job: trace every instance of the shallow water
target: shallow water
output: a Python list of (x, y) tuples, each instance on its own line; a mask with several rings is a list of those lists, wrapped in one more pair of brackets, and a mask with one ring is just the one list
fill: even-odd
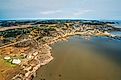
[(113, 31), (115, 32), (111, 32), (111, 34), (121, 37), (121, 31)]
[(113, 40), (105, 37), (94, 37), (89, 39), (91, 40), (83, 39), (82, 37), (78, 36), (73, 36), (75, 37), (71, 37), (68, 41), (62, 41), (52, 45), (53, 50), (52, 51), (54, 59), (53, 61), (52, 61), (48, 64), (40, 68), (37, 72), (37, 77), (36, 77), (32, 80), (121, 80), (121, 41), (117, 40)]

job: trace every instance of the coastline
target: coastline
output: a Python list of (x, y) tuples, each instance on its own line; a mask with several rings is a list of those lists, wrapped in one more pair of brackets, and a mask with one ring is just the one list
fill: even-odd
[[(14, 35), (13, 38), (14, 41), (11, 41), (10, 43), (0, 46), (1, 55), (3, 55), (3, 58), (9, 58), (9, 63), (13, 64), (11, 61), (15, 59), (19, 60), (20, 63), (18, 64), (14, 64), (20, 67), (20, 71), (16, 74), (15, 72), (14, 77), (12, 75), (12, 80), (32, 80), (32, 78), (36, 76), (36, 72), (38, 69), (52, 61), (54, 59), (52, 55), (52, 50), (51, 45), (54, 44), (59, 41), (66, 40), (71, 36), (78, 35), (85, 37), (83, 38), (90, 40), (87, 38), (94, 37), (106, 37), (114, 39), (120, 39), (120, 37), (116, 35), (114, 35), (109, 32), (114, 31), (116, 31), (120, 29), (113, 27), (115, 26), (111, 26), (104, 24), (89, 24), (64, 23), (63, 25), (57, 24), (53, 25), (49, 24), (33, 26), (29, 27), (16, 27), (3, 29), (3, 31), (5, 30), (6, 31), (0, 34), (2, 34), (1, 39), (2, 41), (6, 40), (4, 34), (6, 34), (7, 33), (9, 37), (9, 32), (11, 32), (11, 34), (15, 34), (13, 33), (16, 32), (21, 33), (22, 36), (18, 35)], [(21, 54), (23, 58), (18, 58), (21, 57)], [(25, 33), (28, 32), (27, 34)], [(6, 30), (7, 29), (9, 30)], [(11, 37), (10, 38), (11, 40)], [(8, 54), (5, 54), (6, 53)]]
[[(47, 42), (48, 43), (43, 44), (38, 52), (35, 52), (30, 55), (31, 58), (32, 56), (31, 60), (35, 60), (39, 63), (37, 64), (31, 63), (34, 65), (28, 64), (30, 65), (29, 67), (27, 63), (27, 67), (24, 67), (25, 65), (28, 61), (26, 61), (23, 63), (22, 64), (23, 70), (28, 71), (24, 74), (19, 74), (12, 78), (12, 80), (18, 80), (16, 79), (23, 80), (32, 80), (33, 77), (36, 77), (36, 72), (38, 69), (52, 61), (54, 59), (52, 55), (52, 51), (51, 53), (52, 47), (51, 49), (50, 45), (54, 44), (59, 41), (66, 40), (70, 37), (69, 36), (79, 35), (83, 35), (84, 37), (85, 33), (77, 32), (75, 33), (71, 32), (73, 33), (69, 33), (62, 35), (64, 36), (59, 36), (52, 39)], [(103, 36), (109, 36), (107, 37), (114, 36), (108, 33), (109, 34), (107, 34), (103, 33)], [(96, 35), (94, 36), (98, 36), (100, 35)], [(101, 34), (100, 36), (102, 36)], [(41, 58), (42, 56), (42, 60)]]

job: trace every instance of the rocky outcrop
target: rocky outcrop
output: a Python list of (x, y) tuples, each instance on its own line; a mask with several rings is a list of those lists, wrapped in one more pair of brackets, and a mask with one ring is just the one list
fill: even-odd
[(51, 47), (49, 45), (45, 44), (43, 45), (38, 49), (40, 50), (37, 50), (34, 52), (28, 55), (27, 59), (21, 63), (21, 68), (22, 72), (18, 74), (14, 77), (13, 76), (12, 80), (31, 80), (32, 78), (33, 77), (34, 77), (36, 73), (36, 69), (37, 71), (39, 67), (40, 69), (40, 66), (45, 65), (50, 62), (53, 58), (51, 55), (52, 55), (51, 52)]
[[(43, 24), (43, 26), (39, 26), (33, 27), (29, 30), (30, 33), (29, 33), (19, 36), (17, 33), (16, 37), (13, 33), (16, 31), (20, 32), (18, 30), (8, 29), (6, 30), (11, 30), (10, 33), (14, 35), (13, 37), (18, 38), (14, 40), (16, 41), (11, 43), (0, 47), (1, 50), (5, 52), (3, 53), (9, 52), (6, 54), (16, 53), (24, 55), (24, 59), (21, 59), (21, 62), (19, 59), (13, 58), (10, 55), (10, 59), (9, 57), (4, 57), (6, 60), (11, 59), (12, 59), (13, 63), (20, 66), (21, 70), (16, 76), (11, 79), (16, 80), (30, 80), (34, 77), (36, 76), (36, 70), (37, 72), (38, 68), (42, 68), (40, 67), (47, 64), (54, 58), (52, 56), (51, 49), (50, 45), (62, 40), (67, 40), (69, 36), (77, 35), (86, 36), (90, 36), (88, 37), (95, 36), (104, 36), (112, 38), (115, 38), (116, 36), (109, 33), (110, 31), (114, 31), (119, 30), (119, 29), (109, 25), (101, 23), (97, 24), (97, 23), (81, 23), (69, 22), (71, 23), (66, 23), (53, 25), (47, 24)], [(4, 37), (1, 37), (2, 40), (5, 36), (2, 35), (6, 34), (8, 34), (6, 35), (12, 37), (9, 35), (9, 31), (4, 32), (6, 33), (1, 32), (1, 35)], [(28, 28), (24, 29), (25, 30), (20, 30), (21, 35), (22, 34), (27, 31), (28, 32)], [(17, 29), (19, 29), (18, 27)], [(20, 29), (22, 29), (21, 27)], [(32, 30), (34, 31), (31, 31)], [(11, 46), (13, 47), (10, 47)]]

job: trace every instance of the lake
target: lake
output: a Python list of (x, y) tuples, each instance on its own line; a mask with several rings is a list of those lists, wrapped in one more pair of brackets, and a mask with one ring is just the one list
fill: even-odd
[(61, 41), (57, 43), (52, 45), (52, 55), (54, 58), (50, 63), (46, 65), (41, 67), (37, 72), (37, 76), (32, 80), (121, 80), (121, 40), (118, 40), (110, 39), (106, 37), (90, 37), (85, 39), (85, 37), (77, 36), (72, 36), (74, 37), (70, 37), (68, 41)]

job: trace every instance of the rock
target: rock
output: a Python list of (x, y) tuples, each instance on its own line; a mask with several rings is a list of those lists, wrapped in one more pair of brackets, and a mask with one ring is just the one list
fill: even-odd
[(28, 71), (25, 75), (25, 77), (28, 77), (31, 73), (31, 71)]
[(28, 55), (27, 57), (28, 59), (32, 59), (32, 55)]
[(57, 75), (60, 77), (61, 77), (61, 74)]
[(106, 30), (104, 33), (106, 35), (110, 35), (110, 32), (109, 34)]
[(11, 59), (10, 56), (5, 56), (4, 59), (7, 60)]
[(116, 35), (111, 34), (111, 37), (116, 37)]
[(39, 53), (37, 52), (33, 53), (33, 55), (35, 56)]
[(21, 60), (19, 59), (13, 59), (12, 63), (15, 64), (20, 64), (21, 62)]

